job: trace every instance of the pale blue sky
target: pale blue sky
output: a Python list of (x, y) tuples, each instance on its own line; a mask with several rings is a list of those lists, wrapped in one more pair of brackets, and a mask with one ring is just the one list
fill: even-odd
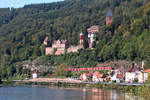
[(13, 7), (15, 8), (22, 7), (25, 5), (30, 4), (42, 3), (46, 2), (45, 3), (55, 2), (60, 1), (64, 1), (62, 0), (0, 0), (0, 8)]

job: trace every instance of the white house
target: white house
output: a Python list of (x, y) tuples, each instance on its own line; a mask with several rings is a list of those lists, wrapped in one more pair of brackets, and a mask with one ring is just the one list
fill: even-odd
[(142, 76), (146, 76), (141, 72), (137, 73), (137, 76), (136, 76), (138, 80), (138, 83), (142, 83), (145, 82), (144, 77)]
[(142, 71), (140, 67), (132, 67), (130, 70), (125, 73), (125, 82), (128, 82), (133, 83), (136, 79), (137, 81), (137, 82), (141, 83), (145, 82), (143, 80), (143, 76)]
[(136, 73), (134, 72), (126, 72), (125, 75), (125, 82), (128, 82), (133, 83), (133, 81), (134, 81), (136, 77)]
[(39, 78), (39, 72), (38, 71), (34, 71), (32, 74), (32, 78), (35, 79), (35, 78)]
[(33, 79), (38, 78), (38, 74), (37, 73), (33, 73), (32, 76)]
[[(148, 81), (148, 77), (150, 73), (150, 69), (149, 69), (142, 71), (141, 69), (141, 71), (135, 68), (133, 68), (128, 72), (126, 72), (125, 77), (125, 82), (131, 82), (132, 83), (136, 78), (139, 84), (140, 83), (144, 83), (147, 79)], [(136, 70), (135, 71), (135, 69), (136, 69)]]
[(147, 80), (148, 80), (150, 73), (150, 69), (146, 69), (148, 70), (144, 70), (143, 73), (143, 77), (144, 79), (143, 78), (144, 82)]
[(119, 72), (120, 73), (116, 73), (111, 77), (111, 81), (117, 81), (115, 82), (120, 83), (123, 79), (123, 73)]

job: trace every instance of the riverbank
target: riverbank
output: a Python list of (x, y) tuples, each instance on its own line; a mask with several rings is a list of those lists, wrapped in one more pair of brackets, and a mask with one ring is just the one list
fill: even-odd
[(137, 84), (129, 84), (121, 83), (123, 84), (109, 83), (102, 83), (98, 82), (100, 83), (88, 82), (82, 82), (84, 81), (68, 78), (63, 79), (61, 78), (35, 78), (37, 79), (21, 80), (8, 81), (3, 82), (3, 85), (1, 86), (14, 85), (30, 85), (45, 86), (54, 87), (73, 88), (86, 88), (84, 87), (89, 88), (87, 87), (93, 88), (93, 87), (101, 89), (116, 90), (121, 92), (124, 93), (126, 92), (129, 93), (143, 97), (144, 95), (145, 97), (145, 94), (149, 95), (150, 93), (150, 87), (145, 85)]
[(86, 84), (84, 83), (80, 80), (68, 78), (63, 78), (65, 79), (61, 78), (36, 78), (36, 79), (22, 80), (13, 80), (14, 83), (19, 84), (34, 85), (47, 85), (51, 86), (66, 87), (86, 87)]
[(91, 82), (85, 82), (80, 80), (69, 78), (63, 78), (65, 79), (59, 78), (34, 78), (36, 79), (22, 80), (14, 80), (13, 82), (17, 84), (35, 85), (47, 85), (52, 86), (67, 87), (91, 87), (104, 88), (111, 89), (115, 89), (123, 91), (128, 91), (133, 93), (135, 92), (137, 88), (141, 87), (145, 84), (136, 84), (120, 83), (103, 83), (97, 82), (99, 83)]
[(22, 80), (14, 80), (14, 82), (44, 82), (55, 83), (59, 82), (64, 83), (82, 83), (82, 81), (80, 80), (69, 78), (34, 78), (36, 79)]

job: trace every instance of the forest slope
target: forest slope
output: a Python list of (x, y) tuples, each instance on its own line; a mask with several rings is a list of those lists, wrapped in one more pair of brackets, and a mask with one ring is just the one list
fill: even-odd
[[(93, 51), (89, 50), (82, 51), (78, 54), (71, 54), (72, 58), (80, 57), (82, 60), (79, 65), (85, 64), (87, 60), (89, 65), (95, 65), (96, 62), (101, 62), (115, 60), (126, 60), (137, 61), (147, 60), (147, 63), (150, 56), (150, 5), (149, 0), (67, 0), (60, 2), (47, 4), (43, 4), (27, 5), (22, 8), (15, 9), (3, 8), (0, 9), (0, 62), (0, 66), (10, 66), (17, 62), (35, 58), (44, 55), (43, 49), (44, 49), (42, 44), (45, 37), (47, 34), (50, 38), (51, 44), (53, 40), (60, 39), (67, 39), (71, 45), (78, 45), (79, 32), (83, 32), (85, 37), (84, 42), (85, 47), (87, 47), (87, 32), (87, 28), (93, 25), (100, 25), (104, 27), (101, 32), (97, 33), (97, 37), (98, 43), (97, 42), (96, 47)], [(109, 26), (105, 25), (105, 19), (107, 11), (109, 8), (113, 11), (114, 19), (113, 25)], [(69, 62), (73, 65), (77, 63), (74, 62)]]

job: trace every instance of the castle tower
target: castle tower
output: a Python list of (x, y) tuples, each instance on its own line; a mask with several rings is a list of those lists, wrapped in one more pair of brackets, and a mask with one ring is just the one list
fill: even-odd
[(109, 9), (106, 16), (106, 25), (111, 25), (113, 21), (113, 15), (111, 10)]
[(88, 33), (88, 40), (89, 48), (93, 48), (94, 47), (94, 43), (96, 43), (96, 33), (100, 31), (101, 27), (98, 25), (93, 25), (95, 26), (91, 26), (91, 27), (87, 29)]
[(96, 36), (93, 32), (92, 34), (88, 34), (88, 38), (89, 48), (93, 48), (93, 45), (95, 41), (96, 43), (95, 37), (96, 39)]
[(44, 40), (43, 42), (45, 46), (45, 47), (49, 47), (50, 45), (50, 41), (48, 35)]
[(83, 33), (81, 31), (80, 36), (80, 45), (84, 44), (83, 43)]

